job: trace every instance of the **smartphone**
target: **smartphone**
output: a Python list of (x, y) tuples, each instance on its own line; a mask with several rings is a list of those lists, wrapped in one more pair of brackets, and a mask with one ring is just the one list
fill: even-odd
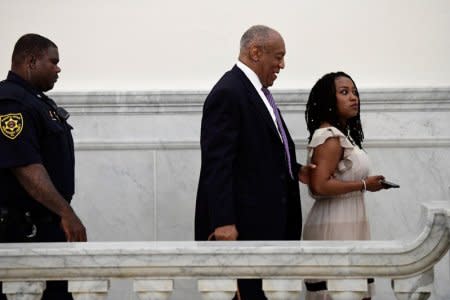
[(397, 188), (401, 187), (399, 185), (392, 182), (390, 182), (385, 180), (381, 180), (380, 182), (385, 189), (393, 188)]

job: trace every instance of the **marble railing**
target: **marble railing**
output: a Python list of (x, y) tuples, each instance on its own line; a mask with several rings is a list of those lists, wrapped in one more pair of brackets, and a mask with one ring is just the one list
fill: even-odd
[(231, 299), (236, 289), (236, 278), (263, 278), (263, 287), (269, 299), (298, 299), (302, 289), (302, 278), (328, 278), (328, 289), (333, 295), (333, 299), (361, 299), (368, 289), (366, 277), (383, 277), (392, 279), (392, 287), (397, 299), (428, 299), (433, 281), (433, 266), (448, 252), (450, 244), (450, 206), (448, 202), (433, 202), (423, 205), (421, 232), (414, 239), (401, 241), (301, 241), (267, 242), (107, 242), (16, 244), (2, 244), (0, 248), (0, 279), (3, 283), (3, 291), (10, 299), (40, 299), (46, 280), (64, 279), (69, 281), (68, 287), (76, 300), (106, 299), (109, 287), (109, 280), (115, 278), (133, 279), (133, 289), (140, 299), (169, 299), (174, 288), (173, 280), (179, 278), (198, 278), (198, 289), (204, 299)]

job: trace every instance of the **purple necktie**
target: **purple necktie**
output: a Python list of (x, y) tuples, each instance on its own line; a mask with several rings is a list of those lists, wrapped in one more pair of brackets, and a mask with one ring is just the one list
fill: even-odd
[(287, 160), (289, 173), (292, 179), (294, 179), (291, 168), (291, 161), (290, 156), (289, 147), (286, 134), (283, 126), (279, 112), (279, 111), (275, 102), (272, 95), (268, 89), (264, 87), (261, 88), (263, 89), (261, 89), (267, 98), (274, 112), (276, 121), (282, 140), (284, 146), (286, 158)]

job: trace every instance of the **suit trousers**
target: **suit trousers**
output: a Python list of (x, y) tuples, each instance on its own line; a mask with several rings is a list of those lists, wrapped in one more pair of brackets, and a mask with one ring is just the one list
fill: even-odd
[(234, 300), (267, 300), (267, 299), (262, 288), (262, 280), (260, 279), (238, 279), (238, 284), (239, 294), (240, 298), (237, 297), (237, 295), (232, 299)]

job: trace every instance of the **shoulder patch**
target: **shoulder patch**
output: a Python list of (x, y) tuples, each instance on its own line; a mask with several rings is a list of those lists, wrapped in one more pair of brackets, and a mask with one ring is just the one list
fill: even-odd
[(21, 113), (12, 113), (4, 115), (0, 115), (0, 125), (1, 133), (6, 137), (10, 139), (14, 139), (18, 137), (22, 131), (24, 123), (23, 118)]

